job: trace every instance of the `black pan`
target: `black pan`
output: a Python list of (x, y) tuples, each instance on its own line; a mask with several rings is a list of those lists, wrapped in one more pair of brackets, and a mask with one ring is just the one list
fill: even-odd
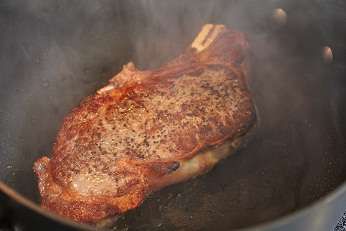
[(219, 165), (208, 174), (188, 182), (169, 187), (150, 196), (141, 207), (121, 216), (112, 230), (228, 230), (246, 228), (253, 230), (331, 230), (346, 207), (346, 146), (345, 142), (346, 128), (346, 58), (345, 2), (336, 0), (269, 0), (265, 1), (243, 0), (185, 0), (181, 1), (141, 0), (116, 1), (112, 0), (30, 0), (1, 0), (0, 6), (0, 181), (1, 198), (0, 223), (8, 227), (16, 226), (17, 230), (67, 230), (84, 228), (40, 209), (37, 183), (32, 170), (33, 162), (42, 155), (49, 154), (57, 131), (65, 115), (85, 97), (101, 87), (129, 61), (134, 61), (141, 69), (156, 67), (176, 56), (190, 43), (204, 23), (221, 23), (247, 33), (251, 46), (251, 71), (249, 83), (257, 109), (259, 120), (254, 134), (244, 147)]

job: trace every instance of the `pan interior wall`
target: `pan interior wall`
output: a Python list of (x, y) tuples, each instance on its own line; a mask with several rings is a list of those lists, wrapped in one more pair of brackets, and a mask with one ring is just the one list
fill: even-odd
[[(204, 23), (222, 23), (248, 34), (251, 45), (251, 71), (248, 80), (258, 112), (259, 121), (253, 134), (237, 153), (221, 163), (212, 171), (206, 175), (182, 184), (172, 186), (154, 194), (139, 208), (121, 217), (118, 223), (119, 228), (128, 228), (132, 230), (181, 229), (199, 230), (208, 227), (215, 229), (228, 229), (244, 227), (271, 220), (301, 208), (320, 198), (340, 185), (346, 178), (345, 140), (346, 130), (346, 96), (345, 61), (342, 56), (345, 52), (346, 34), (341, 33), (337, 25), (343, 25), (344, 18), (340, 3), (317, 1), (235, 1), (218, 0), (212, 1), (184, 0), (180, 1), (142, 0), (115, 1), (111, 0), (93, 1), (58, 0), (46, 1), (3, 0), (0, 4), (0, 74), (0, 178), (25, 196), (38, 202), (37, 183), (32, 170), (32, 164), (40, 156), (49, 154), (57, 131), (65, 115), (85, 97), (103, 85), (128, 62), (132, 61), (143, 69), (156, 67), (179, 54), (192, 40)], [(276, 8), (283, 8), (287, 14), (287, 22), (283, 25), (272, 19)], [(324, 45), (333, 48), (334, 61), (326, 64), (321, 54)]]

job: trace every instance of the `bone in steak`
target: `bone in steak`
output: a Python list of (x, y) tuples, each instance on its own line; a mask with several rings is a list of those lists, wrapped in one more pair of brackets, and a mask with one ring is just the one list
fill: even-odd
[(34, 165), (34, 170), (38, 177), (42, 207), (81, 223), (96, 223), (139, 206), (148, 194), (165, 186), (184, 181), (204, 173), (211, 169), (217, 162), (229, 155), (238, 147), (242, 138), (255, 123), (255, 111), (245, 81), (246, 70), (245, 65), (248, 44), (244, 35), (220, 25), (206, 24), (190, 47), (180, 56), (158, 69), (144, 71), (136, 69), (132, 63), (127, 64), (120, 73), (110, 80), (109, 84), (94, 95), (87, 98), (66, 117), (56, 139), (52, 152), (51, 158), (43, 157), (37, 160)]

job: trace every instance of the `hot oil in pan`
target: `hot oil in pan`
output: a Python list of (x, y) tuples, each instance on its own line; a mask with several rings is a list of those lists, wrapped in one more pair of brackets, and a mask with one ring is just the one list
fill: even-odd
[[(344, 179), (342, 153), (344, 147), (337, 119), (331, 112), (331, 100), (338, 100), (332, 96), (333, 81), (330, 77), (330, 59), (326, 65), (321, 54), (323, 47), (323, 38), (313, 37), (318, 31), (318, 27), (311, 27), (307, 32), (303, 21), (299, 14), (315, 10), (303, 3), (300, 11), (287, 4), (282, 5), (288, 12), (274, 4), (259, 6), (244, 1), (240, 3), (235, 1), (218, 5), (214, 3), (206, 3), (198, 8), (204, 12), (197, 16), (194, 8), (184, 8), (186, 14), (182, 13), (181, 8), (173, 4), (170, 9), (171, 13), (163, 14), (163, 5), (142, 0), (144, 12), (152, 12), (147, 26), (153, 30), (134, 40), (135, 52), (134, 60), (144, 67), (154, 67), (171, 58), (164, 55), (178, 53), (181, 48), (188, 45), (183, 43), (169, 44), (170, 38), (176, 41), (188, 41), (193, 32), (184, 34), (187, 29), (198, 30), (200, 24), (210, 21), (214, 21), (235, 27), (248, 33), (252, 48), (249, 83), (257, 109), (259, 120), (254, 132), (239, 151), (218, 165), (208, 174), (187, 182), (164, 189), (148, 198), (141, 207), (129, 212), (119, 220), (116, 229), (143, 230), (210, 230), (211, 226), (215, 230), (246, 227), (277, 218), (305, 206), (333, 189)], [(173, 15), (181, 13), (185, 19), (182, 23)], [(152, 48), (149, 44), (152, 40), (158, 41)], [(165, 23), (170, 25), (166, 31), (163, 27)], [(151, 54), (151, 59), (144, 54)]]

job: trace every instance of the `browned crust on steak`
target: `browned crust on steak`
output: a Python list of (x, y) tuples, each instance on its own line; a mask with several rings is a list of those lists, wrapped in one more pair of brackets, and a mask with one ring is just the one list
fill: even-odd
[[(79, 222), (94, 223), (102, 219), (124, 212), (140, 205), (147, 194), (159, 188), (158, 180), (174, 172), (182, 164), (208, 149), (239, 138), (246, 133), (255, 122), (255, 111), (245, 83), (243, 65), (248, 45), (242, 33), (224, 29), (208, 48), (198, 53), (190, 47), (183, 55), (156, 70), (143, 71), (137, 70), (131, 62), (115, 77), (110, 82), (109, 86), (95, 95), (87, 98), (65, 118), (52, 150), (52, 158), (43, 157), (35, 162), (34, 169), (39, 179), (39, 187), (42, 198), (42, 206)], [(161, 183), (162, 187), (171, 183), (166, 181)]]

